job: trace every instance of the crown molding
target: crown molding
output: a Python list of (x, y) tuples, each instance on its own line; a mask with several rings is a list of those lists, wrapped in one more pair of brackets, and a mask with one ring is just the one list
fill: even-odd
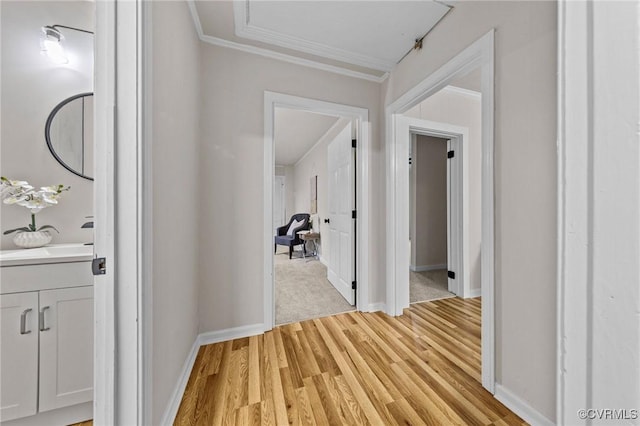
[(235, 0), (233, 3), (234, 10), (235, 32), (237, 36), (303, 52), (376, 70), (388, 72), (392, 70), (395, 65), (394, 61), (388, 61), (366, 55), (356, 53), (323, 44), (284, 34), (282, 33), (250, 24), (249, 0)]
[(475, 99), (481, 99), (481, 93), (479, 92), (468, 89), (462, 88), (455, 86), (449, 85), (445, 87), (441, 90), (461, 95), (474, 98)]
[(198, 37), (202, 42), (245, 52), (302, 66), (346, 76), (360, 79), (377, 83), (381, 83), (385, 81), (389, 74), (388, 72), (381, 76), (377, 76), (332, 65), (306, 59), (278, 52), (272, 50), (235, 42), (204, 34), (199, 16), (194, 0), (187, 0), (188, 5)]

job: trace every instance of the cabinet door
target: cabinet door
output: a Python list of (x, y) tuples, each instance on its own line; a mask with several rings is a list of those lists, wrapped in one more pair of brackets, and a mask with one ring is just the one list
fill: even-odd
[(89, 401), (93, 399), (93, 286), (40, 291), (40, 356), (39, 411), (42, 412)]
[(33, 292), (0, 295), (0, 421), (6, 421), (35, 414), (37, 409), (38, 351), (38, 292)]

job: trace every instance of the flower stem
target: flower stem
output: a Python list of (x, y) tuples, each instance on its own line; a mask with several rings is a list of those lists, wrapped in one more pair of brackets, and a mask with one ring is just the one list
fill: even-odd
[(36, 229), (35, 214), (33, 212), (31, 215), (32, 219), (32, 223), (31, 225), (32, 231), (36, 232), (35, 231)]

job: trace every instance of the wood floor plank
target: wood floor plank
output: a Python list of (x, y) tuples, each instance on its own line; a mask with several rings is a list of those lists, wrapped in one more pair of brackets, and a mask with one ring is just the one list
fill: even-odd
[(480, 383), (481, 371), (481, 304), (479, 299), (448, 299), (413, 304), (399, 317), (394, 318), (381, 313), (351, 312), (334, 316), (284, 325), (264, 334), (203, 346), (199, 350), (174, 424), (179, 425), (404, 425), (522, 425), (526, 423), (487, 392)]
[(252, 336), (249, 341), (248, 354), (248, 405), (261, 401), (260, 380), (260, 357), (259, 346), (260, 336)]

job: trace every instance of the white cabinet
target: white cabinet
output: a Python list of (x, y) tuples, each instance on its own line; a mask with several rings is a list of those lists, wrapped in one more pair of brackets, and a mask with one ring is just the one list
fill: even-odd
[(0, 419), (1, 425), (64, 425), (90, 419), (93, 394), (93, 313), (94, 307), (92, 278), (89, 261), (57, 264), (1, 267), (0, 272)]
[(0, 371), (2, 372), (0, 382), (0, 419), (8, 420), (32, 415), (37, 412), (38, 376), (38, 292), (33, 292), (26, 293), (10, 294), (0, 296), (0, 328), (1, 332), (0, 357)]
[(75, 288), (40, 291), (40, 310), (41, 314), (40, 349), (39, 401), (39, 411), (42, 412), (93, 400), (93, 286)]

